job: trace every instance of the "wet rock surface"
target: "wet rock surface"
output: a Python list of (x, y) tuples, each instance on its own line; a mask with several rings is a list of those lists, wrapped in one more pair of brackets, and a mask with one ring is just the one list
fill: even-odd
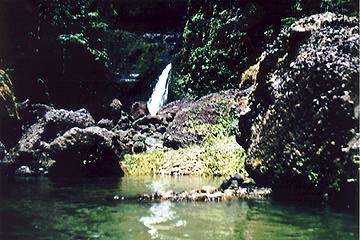
[(20, 166), (17, 170), (16, 168), (15, 174), (16, 176), (20, 176), (25, 177), (34, 175), (34, 171), (33, 171), (27, 166)]
[[(183, 201), (189, 201), (212, 202), (217, 202), (234, 200), (243, 199), (268, 199), (271, 194), (271, 189), (263, 187), (240, 187), (236, 189), (228, 189), (223, 191), (219, 191), (214, 188), (209, 188), (207, 187), (205, 188), (188, 191), (175, 192), (171, 190), (163, 193), (156, 193), (152, 195), (142, 195), (138, 197), (138, 201), (172, 201), (176, 202)], [(126, 201), (126, 198), (122, 199)], [(116, 199), (116, 197), (113, 198)]]
[(248, 159), (246, 163), (246, 169), (258, 184), (284, 189), (291, 189), (302, 188), (317, 194), (334, 194), (342, 191), (347, 194), (342, 197), (355, 199), (357, 172), (357, 167), (353, 160), (359, 145), (349, 143), (355, 138), (358, 131), (357, 118), (354, 113), (358, 102), (359, 57), (358, 59), (359, 33), (357, 19), (328, 13), (306, 17), (292, 25), (289, 30), (280, 35), (270, 50), (263, 54), (258, 64), (259, 68), (256, 77), (257, 89), (252, 93), (251, 110), (248, 115), (241, 118), (239, 124), (242, 137), (240, 143), (249, 142), (243, 146), (248, 148)]
[[(170, 190), (161, 192), (156, 192), (153, 194), (145, 194), (135, 197), (127, 197), (116, 195), (111, 199), (108, 200), (115, 201), (137, 201), (141, 202), (166, 201), (171, 201), (175, 202), (184, 201), (217, 202), (243, 199), (268, 199), (271, 197), (272, 191), (270, 188), (260, 187), (250, 183), (245, 183), (241, 176), (238, 174), (236, 174), (225, 180), (224, 181), (219, 188), (212, 186), (208, 185), (204, 186), (200, 189), (195, 189), (188, 191), (174, 191)], [(224, 185), (225, 182), (231, 182), (227, 186)], [(235, 180), (237, 182), (236, 186), (232, 184)]]

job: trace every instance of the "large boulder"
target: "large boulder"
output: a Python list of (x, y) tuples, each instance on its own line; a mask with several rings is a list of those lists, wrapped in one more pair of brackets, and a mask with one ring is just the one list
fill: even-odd
[(76, 127), (74, 127), (59, 137), (55, 139), (49, 144), (44, 147), (49, 153), (50, 157), (54, 162), (49, 167), (49, 177), (59, 177), (70, 176), (74, 177), (89, 176), (116, 176), (123, 175), (119, 163), (124, 146), (116, 136), (116, 134), (103, 128), (95, 127), (90, 127), (83, 129)]
[[(22, 165), (29, 165), (32, 171), (37, 172), (39, 168), (46, 168), (48, 159), (46, 156), (47, 155), (43, 148), (43, 144), (51, 141), (64, 133), (74, 127), (85, 128), (94, 125), (95, 122), (91, 115), (84, 108), (77, 111), (69, 111), (62, 109), (44, 108), (48, 110), (40, 119), (25, 130), (23, 135), (15, 147), (10, 150), (1, 163), (3, 174), (12, 175), (14, 169)], [(34, 109), (33, 107), (28, 109)]]
[[(355, 200), (358, 178), (358, 167), (355, 163), (355, 156), (359, 150), (358, 121), (358, 113), (356, 117), (353, 109), (358, 109), (359, 49), (359, 36), (358, 19), (328, 13), (311, 16), (300, 20), (292, 25), (287, 31), (282, 33), (278, 39), (269, 50), (262, 55), (253, 76), (256, 80), (257, 87), (252, 96), (251, 109), (247, 122), (242, 117), (239, 123), (243, 138), (249, 137), (248, 157), (245, 168), (258, 184), (270, 186), (277, 190), (314, 193), (331, 197), (340, 193), (342, 198)], [(246, 130), (247, 125), (252, 127)], [(247, 140), (240, 139), (242, 143)]]
[(238, 114), (244, 109), (245, 105), (242, 97), (244, 96), (243, 91), (232, 89), (208, 95), (194, 102), (188, 101), (176, 103), (184, 107), (180, 108), (176, 108), (173, 104), (168, 107), (167, 106), (159, 112), (159, 116), (171, 120), (165, 132), (165, 140), (164, 145), (173, 148), (185, 147), (194, 144), (199, 144), (203, 143), (207, 135), (212, 132), (211, 125), (220, 124), (231, 121)]

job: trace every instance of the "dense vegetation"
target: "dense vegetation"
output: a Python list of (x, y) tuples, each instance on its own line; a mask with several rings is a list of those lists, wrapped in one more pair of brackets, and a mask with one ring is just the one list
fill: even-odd
[(357, 14), (358, 5), (357, 1), (345, 0), (339, 0), (333, 1), (329, 0), (307, 1), (296, 0), (288, 1), (279, 0), (275, 1), (213, 1), (190, 1), (187, 23), (183, 32), (183, 47), (176, 57), (174, 66), (176, 67), (172, 77), (172, 89), (179, 96), (185, 96), (195, 98), (200, 97), (213, 92), (239, 86), (242, 72), (255, 61), (255, 59), (278, 34), (281, 30), (287, 27), (301, 17), (321, 12), (329, 11), (351, 15)]
[[(165, 44), (143, 38), (141, 34), (151, 30), (143, 28), (140, 32), (130, 33), (121, 25), (138, 18), (145, 10), (132, 4), (123, 9), (123, 5), (117, 1), (87, 0), (73, 1), (47, 0), (2, 1), (0, 5), (2, 28), (7, 33), (0, 45), (0, 68), (5, 70), (14, 82), (14, 86), (19, 102), (29, 98), (32, 102), (39, 102), (65, 108), (78, 108), (85, 107), (95, 115), (105, 111), (102, 105), (107, 105), (113, 98), (120, 98), (124, 103), (139, 99), (144, 100), (150, 95), (150, 84), (155, 80), (165, 63), (160, 61), (171, 49)], [(128, 79), (131, 74), (136, 74), (139, 85), (117, 85), (117, 80)], [(156, 7), (159, 10), (147, 11), (148, 17), (140, 21), (147, 21), (162, 8)], [(154, 6), (161, 6), (158, 1)], [(138, 89), (149, 89), (142, 92)]]
[[(42, 0), (32, 1), (23, 0), (15, 2), (5, 1), (1, 3), (3, 29), (8, 32), (0, 47), (0, 67), (6, 70), (13, 80), (19, 100), (31, 99), (35, 102), (51, 103), (61, 107), (77, 108), (83, 106), (96, 113), (103, 105), (116, 96), (124, 101), (142, 100), (149, 95), (149, 90), (142, 93), (137, 89), (148, 89), (165, 64), (161, 59), (167, 59), (172, 49), (158, 43), (146, 41), (141, 37), (126, 31), (143, 32), (145, 24), (151, 32), (156, 27), (176, 32), (182, 32), (182, 45), (175, 48), (174, 66), (171, 88), (176, 98), (185, 96), (195, 98), (214, 92), (238, 86), (242, 72), (254, 62), (259, 53), (275, 38), (281, 29), (285, 28), (301, 17), (320, 12), (329, 11), (352, 15), (357, 15), (358, 3), (353, 0), (322, 0), (310, 1), (306, 0), (248, 1), (188, 1), (182, 0), (170, 2), (162, 1), (124, 1), (82, 0), (78, 1)], [(140, 75), (138, 79), (140, 84), (135, 86), (114, 86), (117, 79), (124, 79), (135, 73)], [(186, 26), (182, 28), (181, 20), (185, 13), (186, 3), (188, 7)], [(134, 21), (129, 27), (127, 21)], [(93, 98), (101, 100), (94, 103)]]

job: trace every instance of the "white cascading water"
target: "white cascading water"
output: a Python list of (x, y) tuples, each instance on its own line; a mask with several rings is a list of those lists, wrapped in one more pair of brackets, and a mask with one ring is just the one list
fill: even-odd
[(167, 81), (169, 73), (171, 69), (171, 63), (165, 67), (165, 68), (160, 75), (153, 92), (150, 98), (147, 102), (147, 106), (149, 111), (152, 116), (155, 116), (156, 114), (163, 105), (166, 104), (168, 95), (168, 81)]

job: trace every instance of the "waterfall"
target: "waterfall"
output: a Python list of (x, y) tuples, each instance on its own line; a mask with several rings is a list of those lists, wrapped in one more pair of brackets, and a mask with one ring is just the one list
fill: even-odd
[(147, 102), (147, 106), (149, 111), (152, 116), (156, 115), (156, 114), (163, 105), (166, 104), (168, 95), (168, 86), (169, 84), (167, 80), (168, 78), (169, 73), (171, 69), (171, 63), (165, 67), (160, 76), (151, 96)]

